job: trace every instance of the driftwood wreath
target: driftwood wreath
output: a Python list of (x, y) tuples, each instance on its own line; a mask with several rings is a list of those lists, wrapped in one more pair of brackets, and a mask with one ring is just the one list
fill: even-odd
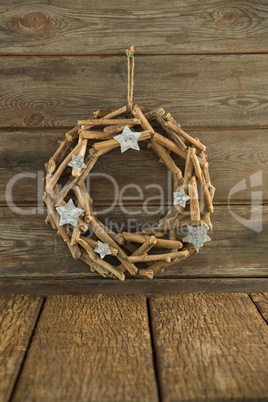
[[(117, 108), (99, 110), (93, 113), (93, 117), (86, 120), (79, 120), (77, 126), (67, 133), (55, 153), (46, 165), (47, 172), (44, 199), (48, 209), (48, 215), (46, 219), (67, 244), (74, 259), (80, 259), (90, 266), (91, 272), (96, 272), (105, 277), (114, 277), (124, 280), (126, 270), (131, 274), (151, 278), (156, 273), (160, 273), (170, 266), (189, 257), (192, 253), (199, 250), (203, 243), (210, 240), (207, 233), (212, 228), (210, 213), (214, 211), (212, 202), (216, 188), (211, 185), (205, 145), (185, 132), (172, 116), (162, 108), (150, 110), (138, 105), (133, 106), (134, 48), (127, 51), (128, 63), (128, 106)], [(166, 215), (155, 226), (138, 233), (115, 233), (98, 220), (93, 209), (93, 201), (87, 190), (85, 183), (87, 177), (100, 157), (118, 147), (124, 152), (130, 148), (139, 150), (139, 143), (143, 143), (158, 155), (161, 161), (172, 174), (174, 190), (174, 204)], [(66, 175), (67, 166), (72, 166), (70, 178), (60, 190), (58, 185), (60, 178)], [(185, 162), (184, 175), (173, 159), (172, 153), (180, 156)], [(118, 258), (119, 264), (113, 264), (103, 258), (110, 254)], [(94, 237), (87, 237), (88, 231), (94, 232)], [(138, 268), (139, 263), (148, 267)], [(189, 213), (185, 212), (189, 205)], [(90, 147), (89, 142), (93, 143)]]

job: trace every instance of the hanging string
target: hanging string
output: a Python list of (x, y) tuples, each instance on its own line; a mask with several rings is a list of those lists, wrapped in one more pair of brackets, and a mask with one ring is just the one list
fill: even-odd
[(130, 48), (126, 50), (127, 59), (128, 63), (128, 105), (132, 111), (133, 103), (133, 97), (134, 77), (134, 65), (135, 67), (134, 58), (134, 46), (131, 46)]

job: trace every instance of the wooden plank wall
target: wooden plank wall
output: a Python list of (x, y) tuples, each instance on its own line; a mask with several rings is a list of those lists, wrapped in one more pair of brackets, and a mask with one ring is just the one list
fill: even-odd
[[(119, 5), (117, 0), (98, 2), (94, 0), (61, 0), (45, 3), (30, 0), (24, 5), (17, 0), (3, 0), (0, 5), (0, 91), (0, 132), (1, 138), (0, 179), (1, 249), (0, 284), (2, 292), (58, 293), (96, 291), (124, 293), (155, 293), (173, 290), (186, 291), (222, 290), (267, 291), (267, 158), (268, 100), (267, 81), (268, 23), (268, 6), (266, 0), (231, 3), (227, 0), (211, 2), (178, 0), (167, 2), (147, 0), (143, 1), (127, 1)], [(134, 91), (135, 101), (147, 107), (162, 107), (171, 112), (181, 125), (207, 145), (211, 169), (212, 182), (217, 188), (215, 204), (213, 241), (205, 246), (199, 254), (172, 268), (153, 282), (129, 279), (126, 284), (108, 283), (88, 272), (87, 267), (72, 259), (67, 248), (51, 229), (44, 224), (45, 211), (43, 207), (36, 208), (38, 199), (37, 182), (42, 182), (45, 161), (52, 155), (65, 132), (76, 124), (76, 120), (86, 118), (96, 109), (126, 104), (127, 82), (125, 51), (131, 44), (136, 47), (135, 87)], [(146, 197), (150, 196), (146, 186), (152, 181), (166, 188), (167, 173), (154, 155), (142, 149), (142, 152), (119, 156), (116, 152), (103, 156), (96, 166), (95, 172), (111, 174), (117, 178), (120, 190), (130, 181), (140, 185)], [(92, 182), (92, 194), (98, 211), (110, 204), (112, 188), (109, 182), (95, 178)], [(12, 198), (16, 206), (29, 215), (19, 215), (7, 206), (6, 189), (14, 175), (27, 173), (28, 177), (19, 176), (12, 189)], [(127, 202), (135, 220), (141, 222), (146, 218), (141, 215), (135, 195), (130, 193), (131, 199)], [(234, 195), (228, 207), (228, 195), (232, 187), (243, 180), (246, 187)], [(262, 204), (263, 227), (259, 229), (260, 208), (251, 206), (252, 192)], [(118, 207), (108, 216), (115, 221), (126, 222), (126, 217)], [(236, 220), (237, 216), (255, 221), (259, 231), (253, 230)], [(251, 177), (259, 172), (262, 177), (262, 186), (250, 188)], [(151, 217), (152, 223), (161, 216)], [(152, 201), (150, 208), (157, 208)]]

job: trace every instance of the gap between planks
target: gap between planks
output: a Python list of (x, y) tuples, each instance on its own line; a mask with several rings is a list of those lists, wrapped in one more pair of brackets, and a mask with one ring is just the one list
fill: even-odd
[[(95, 57), (104, 58), (120, 57), (119, 56), (125, 57), (122, 50), (122, 53), (107, 54), (105, 53), (100, 54), (92, 53), (86, 53), (80, 54), (72, 53), (68, 54), (56, 53), (55, 54), (43, 53), (23, 54), (23, 55), (16, 53), (9, 53), (1, 54), (0, 57), (23, 58), (37, 57), (44, 58), (63, 57), (61, 58), (68, 57), (84, 58), (88, 57), (97, 58)], [(227, 52), (204, 52), (196, 53), (198, 52), (186, 53), (182, 52), (174, 53), (135, 53), (135, 56), (140, 57), (146, 57), (155, 56), (159, 57), (164, 56), (162, 57), (169, 56), (223, 56), (227, 55), (229, 56), (244, 55), (242, 54), (249, 55), (264, 55), (268, 54), (268, 50), (263, 52), (263, 50), (259, 51), (255, 51)]]

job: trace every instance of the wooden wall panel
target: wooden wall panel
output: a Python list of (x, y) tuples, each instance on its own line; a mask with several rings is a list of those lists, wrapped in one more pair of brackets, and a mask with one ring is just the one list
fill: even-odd
[[(268, 59), (268, 55), (242, 55), (178, 56), (160, 56), (136, 57), (136, 68), (134, 96), (135, 101), (150, 108), (163, 107), (176, 116), (183, 127), (238, 128), (266, 128), (268, 124), (267, 104), (268, 104), (266, 67)], [(126, 56), (115, 56), (113, 57), (4, 57), (0, 59), (1, 90), (0, 111), (0, 126), (4, 127), (75, 126), (78, 119), (88, 118), (91, 112), (100, 108), (125, 105), (127, 96)]]
[[(0, 248), (1, 254), (0, 277), (9, 279), (29, 277), (35, 279), (41, 279), (45, 277), (62, 278), (72, 278), (76, 277), (85, 278), (96, 277), (96, 274), (89, 273), (88, 267), (85, 263), (75, 260), (71, 256), (68, 248), (52, 229), (44, 223), (45, 215), (17, 215), (8, 208), (2, 207), (0, 211)], [(268, 227), (265, 222), (262, 232), (255, 232), (232, 217), (227, 206), (217, 206), (212, 217), (214, 232), (210, 235), (213, 241), (206, 243), (200, 251), (166, 271), (164, 276), (169, 277), (253, 277), (268, 276), (267, 262), (268, 250), (266, 246), (267, 232)], [(141, 229), (143, 225), (156, 223), (162, 215), (145, 215), (139, 207), (128, 206), (127, 209), (132, 215), (125, 214), (117, 207), (107, 215), (99, 215), (100, 219), (116, 231)], [(258, 226), (259, 210), (257, 206), (252, 212), (249, 206), (232, 206), (232, 212), (241, 218), (248, 219), (253, 211), (251, 224), (255, 223), (257, 229), (262, 229)], [(268, 207), (264, 207), (262, 212), (263, 221), (267, 222)], [(150, 213), (156, 212), (156, 207), (150, 207)], [(102, 208), (97, 208), (101, 212)]]
[[(209, 157), (211, 180), (216, 188), (215, 203), (227, 203), (230, 190), (239, 182), (245, 179), (246, 189), (241, 189), (229, 199), (231, 203), (247, 203), (251, 202), (252, 191), (262, 191), (262, 197), (263, 201), (268, 201), (268, 155), (267, 138), (268, 130), (224, 130), (212, 131), (204, 129), (200, 131), (189, 131), (193, 136), (197, 136), (207, 147)], [(44, 164), (53, 154), (57, 148), (59, 140), (64, 139), (64, 130), (46, 131), (35, 130), (27, 131), (16, 131), (12, 132), (2, 131), (1, 135), (0, 164), (0, 203), (5, 204), (6, 200), (5, 194), (7, 183), (12, 191), (12, 198), (15, 203), (37, 203), (38, 199), (42, 200), (43, 186), (42, 179), (45, 175)], [(160, 191), (156, 188), (146, 187), (151, 184), (157, 184), (163, 188), (165, 202), (171, 202), (172, 190), (167, 171), (153, 152), (143, 149), (139, 152), (131, 151), (121, 154), (119, 148), (101, 157), (94, 168), (89, 187), (95, 204), (108, 204), (114, 201), (118, 203), (120, 199), (115, 186), (109, 179), (96, 174), (108, 174), (116, 181), (118, 189), (123, 197), (133, 197), (126, 202), (139, 204), (153, 196), (159, 197), (151, 202), (159, 203)], [(263, 186), (250, 187), (250, 176), (259, 172), (260, 179), (262, 175)], [(143, 199), (137, 199), (139, 195), (135, 188), (130, 188), (124, 193), (123, 188), (130, 184), (139, 185), (143, 193)], [(178, 157), (176, 161), (180, 167), (184, 168), (184, 162)], [(38, 193), (38, 183), (41, 185)]]
[(219, 53), (262, 52), (267, 51), (268, 46), (267, 39), (268, 26), (267, 19), (267, 2), (262, 0), (231, 2), (227, 1), (212, 0), (208, 2), (180, 0), (165, 2), (158, 0), (135, 1), (131, 0), (119, 4), (117, 0), (92, 1), (82, 0), (74, 2), (70, 0), (60, 0), (52, 2), (37, 2), (33, 0), (28, 0), (26, 4), (20, 4), (15, 0), (2, 0), (0, 10), (0, 28), (2, 37), (1, 54), (10, 54), (108, 54), (119, 53), (134, 43), (138, 52), (149, 54), (162, 53)]

